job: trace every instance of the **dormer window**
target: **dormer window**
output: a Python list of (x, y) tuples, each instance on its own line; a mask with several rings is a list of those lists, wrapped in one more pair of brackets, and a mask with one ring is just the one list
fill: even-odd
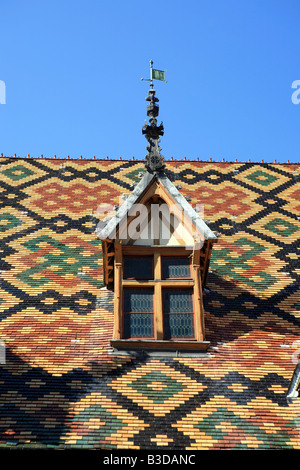
[(111, 342), (115, 349), (134, 349), (138, 347), (145, 349), (205, 349), (209, 346), (205, 340), (201, 272), (204, 277), (205, 260), (206, 256), (204, 252), (183, 246), (130, 246), (115, 242), (114, 265), (115, 319), (114, 337)]
[[(130, 247), (124, 246), (123, 264), (124, 268), (121, 284), (118, 290), (123, 298), (122, 317), (120, 319), (118, 337), (126, 339), (141, 340), (145, 338), (155, 340), (196, 340), (197, 336), (202, 337), (201, 333), (197, 334), (195, 326), (195, 313), (193, 292), (194, 282), (192, 275), (191, 257), (193, 253), (181, 248), (143, 247)], [(143, 253), (152, 252), (147, 256)], [(136, 255), (129, 255), (134, 251)]]
[[(214, 235), (167, 178), (159, 178), (147, 174), (133, 192), (131, 204), (120, 208), (115, 218), (101, 232), (103, 243), (104, 265), (104, 274), (106, 285), (115, 291), (115, 316), (113, 337), (110, 344), (116, 349), (191, 349), (196, 350), (207, 349), (209, 343), (205, 339), (204, 312), (202, 294), (210, 259), (212, 244), (217, 239)], [(189, 218), (186, 225), (181, 216), (184, 209)], [(133, 206), (137, 201), (139, 210), (135, 211)], [(133, 197), (136, 190), (137, 198)]]

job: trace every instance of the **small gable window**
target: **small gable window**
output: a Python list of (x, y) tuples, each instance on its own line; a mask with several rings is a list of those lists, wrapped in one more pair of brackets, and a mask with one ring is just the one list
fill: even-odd
[(205, 349), (209, 346), (204, 337), (203, 306), (200, 275), (201, 269), (201, 258), (200, 253), (188, 247), (148, 246), (132, 246), (115, 244), (115, 281), (114, 285), (115, 297), (115, 315), (114, 336), (110, 343), (116, 349), (133, 349), (137, 348), (148, 349)]
[[(161, 249), (153, 249), (153, 256), (129, 256), (125, 254), (123, 258), (124, 271), (120, 293), (123, 298), (122, 319), (120, 319), (120, 338), (129, 339), (191, 340), (195, 340), (195, 330), (193, 288), (194, 284), (191, 272), (190, 254), (178, 256), (162, 256)], [(124, 247), (125, 252), (133, 250), (139, 251), (135, 248)]]
[(104, 280), (107, 286), (114, 290), (114, 324), (113, 337), (110, 342), (115, 350), (140, 348), (144, 350), (206, 350), (210, 344), (205, 339), (203, 296), (203, 287), (206, 280), (213, 242), (217, 238), (187, 203), (183, 197), (167, 178), (146, 174), (129, 198), (129, 202), (120, 207), (116, 215), (100, 232), (102, 241), (104, 260)]

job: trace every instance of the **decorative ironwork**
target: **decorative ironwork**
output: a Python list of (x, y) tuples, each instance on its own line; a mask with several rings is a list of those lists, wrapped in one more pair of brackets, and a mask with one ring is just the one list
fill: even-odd
[(155, 91), (153, 87), (152, 61), (150, 61), (151, 73), (150, 85), (150, 89), (146, 98), (149, 103), (147, 107), (147, 116), (149, 116), (149, 124), (145, 120), (145, 124), (142, 129), (142, 132), (145, 136), (149, 144), (147, 147), (148, 153), (145, 158), (146, 158), (146, 163), (145, 165), (148, 171), (156, 173), (161, 172), (165, 166), (164, 161), (164, 157), (160, 154), (161, 148), (159, 145), (160, 139), (159, 137), (164, 134), (164, 130), (163, 123), (157, 126), (157, 117), (159, 113), (159, 106), (156, 104), (160, 101), (155, 95)]

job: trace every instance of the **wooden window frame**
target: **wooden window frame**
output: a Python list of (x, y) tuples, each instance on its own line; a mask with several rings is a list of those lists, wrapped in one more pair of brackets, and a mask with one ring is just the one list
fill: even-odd
[[(115, 247), (114, 274), (115, 300), (114, 317), (115, 315), (113, 338), (110, 344), (117, 348), (129, 348), (154, 349), (158, 348), (167, 349), (207, 349), (209, 342), (205, 342), (204, 319), (204, 313), (202, 293), (202, 286), (200, 268), (200, 250), (194, 247), (142, 246), (124, 246), (116, 242)], [(162, 292), (163, 288), (193, 288), (194, 322), (195, 339), (164, 339), (163, 322), (163, 305)], [(130, 287), (134, 288), (143, 287), (154, 287), (154, 329), (155, 339), (124, 338), (124, 328), (123, 291), (125, 287)], [(131, 256), (140, 256), (153, 255), (154, 263), (154, 280), (127, 279), (123, 279), (123, 264), (124, 256)], [(162, 279), (162, 264), (161, 259), (166, 256), (175, 257), (191, 256), (191, 279), (179, 279), (181, 278)]]

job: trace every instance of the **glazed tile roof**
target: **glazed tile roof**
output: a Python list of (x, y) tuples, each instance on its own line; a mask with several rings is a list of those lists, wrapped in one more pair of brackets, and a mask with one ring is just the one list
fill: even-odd
[(286, 397), (297, 361), (300, 308), (299, 265), (300, 165), (288, 164), (218, 163), (181, 161), (167, 162), (167, 172), (173, 183), (181, 186), (180, 192), (191, 199), (192, 206), (203, 202), (210, 228), (222, 234), (213, 250), (211, 265), (204, 296), (206, 337), (211, 343), (209, 354), (202, 357), (131, 357), (112, 355), (109, 343), (113, 328), (113, 293), (103, 288), (101, 243), (94, 233), (99, 220), (114, 213), (114, 205), (120, 204), (120, 196), (129, 194), (145, 169), (143, 161), (76, 160), (17, 158), (0, 158), (0, 216), (1, 248), (0, 271), (0, 337), (2, 344), (0, 387), (0, 446), (5, 447), (31, 447), (125, 449), (300, 449), (300, 398), (288, 402)]

